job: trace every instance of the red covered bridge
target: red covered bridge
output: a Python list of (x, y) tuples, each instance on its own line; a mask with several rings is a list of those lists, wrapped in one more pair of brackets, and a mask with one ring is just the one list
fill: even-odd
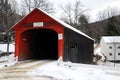
[[(15, 57), (18, 57), (18, 60), (36, 59), (58, 59), (58, 57), (62, 56), (64, 60), (68, 60), (74, 62), (81, 62), (92, 61), (93, 46), (93, 42), (92, 38), (91, 38), (83, 33), (79, 31), (67, 24), (51, 16), (47, 13), (44, 11), (37, 8), (35, 8), (35, 9), (21, 20), (21, 21), (14, 25), (12, 29), (15, 30)], [(83, 56), (83, 58), (87, 58), (86, 59), (78, 59), (77, 55), (78, 56)], [(86, 50), (82, 49), (84, 50), (81, 49), (81, 52), (79, 49), (81, 47), (83, 48), (86, 47)], [(84, 45), (84, 46), (81, 44), (85, 42), (83, 41), (86, 41)], [(87, 53), (86, 51), (87, 49)], [(73, 38), (75, 39), (72, 39)], [(84, 39), (81, 39), (82, 38)], [(71, 52), (68, 52), (69, 51)], [(82, 55), (83, 54), (85, 55)]]

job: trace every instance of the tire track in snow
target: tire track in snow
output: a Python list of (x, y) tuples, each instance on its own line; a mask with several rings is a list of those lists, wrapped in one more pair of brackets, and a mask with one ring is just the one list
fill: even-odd
[(21, 62), (18, 62), (21, 64), (17, 64), (13, 66), (2, 69), (0, 69), (0, 74), (1, 72), (0, 79), (1, 80), (30, 80), (36, 78), (35, 80), (38, 79), (34, 76), (31, 76), (27, 74), (28, 71), (33, 70), (41, 66), (50, 62), (52, 62), (50, 60), (46, 60), (42, 61), (43, 60), (39, 61), (31, 61), (23, 62), (25, 61)]

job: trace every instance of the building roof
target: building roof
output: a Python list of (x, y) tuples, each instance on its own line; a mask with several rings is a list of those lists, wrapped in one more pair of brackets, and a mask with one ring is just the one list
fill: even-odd
[[(80, 34), (92, 40), (95, 40), (93, 39), (84, 33), (77, 29), (73, 27), (62, 21), (52, 16), (46, 12), (41, 9), (35, 8), (33, 11), (28, 14), (28, 15), (34, 11), (34, 10), (38, 10), (43, 12), (45, 14), (50, 17), (54, 20), (56, 21), (65, 27), (70, 29), (78, 33), (79, 34)], [(19, 22), (20, 22), (25, 18), (26, 18), (26, 16), (22, 19), (11, 28), (17, 27), (15, 26), (20, 23)]]
[(120, 43), (120, 36), (103, 36), (102, 39), (107, 43)]

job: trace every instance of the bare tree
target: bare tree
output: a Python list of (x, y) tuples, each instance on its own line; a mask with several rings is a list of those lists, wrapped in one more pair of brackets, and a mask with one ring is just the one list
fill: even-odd
[(98, 19), (98, 21), (104, 20), (109, 18), (113, 16), (119, 15), (120, 14), (118, 9), (117, 11), (117, 9), (108, 7), (108, 8), (102, 11), (99, 11), (97, 15)]
[(40, 8), (45, 11), (49, 13), (53, 13), (54, 12), (53, 5), (47, 1), (43, 0), (23, 0), (23, 5), (25, 10), (26, 8), (26, 11), (30, 12), (31, 10), (37, 7), (38, 8)]
[(62, 20), (63, 20), (68, 23), (71, 24), (72, 24), (73, 21), (72, 20), (73, 14), (72, 16), (73, 13), (71, 3), (69, 3), (64, 7), (60, 6), (61, 8), (64, 12), (66, 17), (63, 18), (62, 16)]
[[(74, 5), (73, 12), (74, 10), (74, 23), (78, 23), (78, 21), (79, 17), (83, 15), (83, 12), (87, 11), (85, 10), (87, 9), (83, 10), (82, 8), (83, 6), (80, 1), (76, 0), (75, 4)], [(84, 16), (85, 16), (85, 15), (84, 14)]]
[(63, 15), (62, 19), (64, 20), (68, 20), (66, 21), (64, 21), (72, 25), (73, 24), (77, 24), (78, 23), (78, 19), (86, 10), (87, 9), (83, 9), (83, 6), (79, 0), (76, 0), (75, 3), (71, 4), (70, 2), (65, 6), (60, 6), (60, 8), (64, 11), (62, 12), (66, 15)]

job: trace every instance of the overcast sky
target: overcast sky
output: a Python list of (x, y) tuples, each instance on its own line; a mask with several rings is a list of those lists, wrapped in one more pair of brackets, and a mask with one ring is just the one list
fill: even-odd
[[(93, 22), (97, 20), (97, 16), (96, 16), (98, 12), (108, 8), (109, 7), (110, 8), (114, 8), (119, 10), (120, 12), (120, 0), (80, 0), (82, 5), (84, 5), (84, 8), (90, 10), (88, 11), (91, 21)], [(56, 12), (54, 16), (60, 18), (61, 14), (61, 10), (59, 9), (59, 5), (64, 5), (68, 3), (69, 2), (73, 3), (74, 2), (76, 1), (74, 0), (47, 0), (53, 4), (56, 10)], [(21, 3), (21, 0), (17, 0), (18, 3)]]
[[(96, 18), (97, 16), (96, 15), (98, 12), (108, 8), (109, 6), (109, 8), (113, 8), (113, 7), (120, 10), (120, 0), (80, 0), (83, 5), (84, 5), (86, 9), (89, 9), (89, 13), (91, 17), (92, 22), (93, 21), (98, 20)], [(59, 5), (63, 5), (68, 3), (66, 2), (73, 2), (76, 0), (49, 0), (55, 7), (57, 11)], [(60, 12), (58, 9), (57, 13), (58, 12), (56, 15), (57, 17), (60, 16)]]

